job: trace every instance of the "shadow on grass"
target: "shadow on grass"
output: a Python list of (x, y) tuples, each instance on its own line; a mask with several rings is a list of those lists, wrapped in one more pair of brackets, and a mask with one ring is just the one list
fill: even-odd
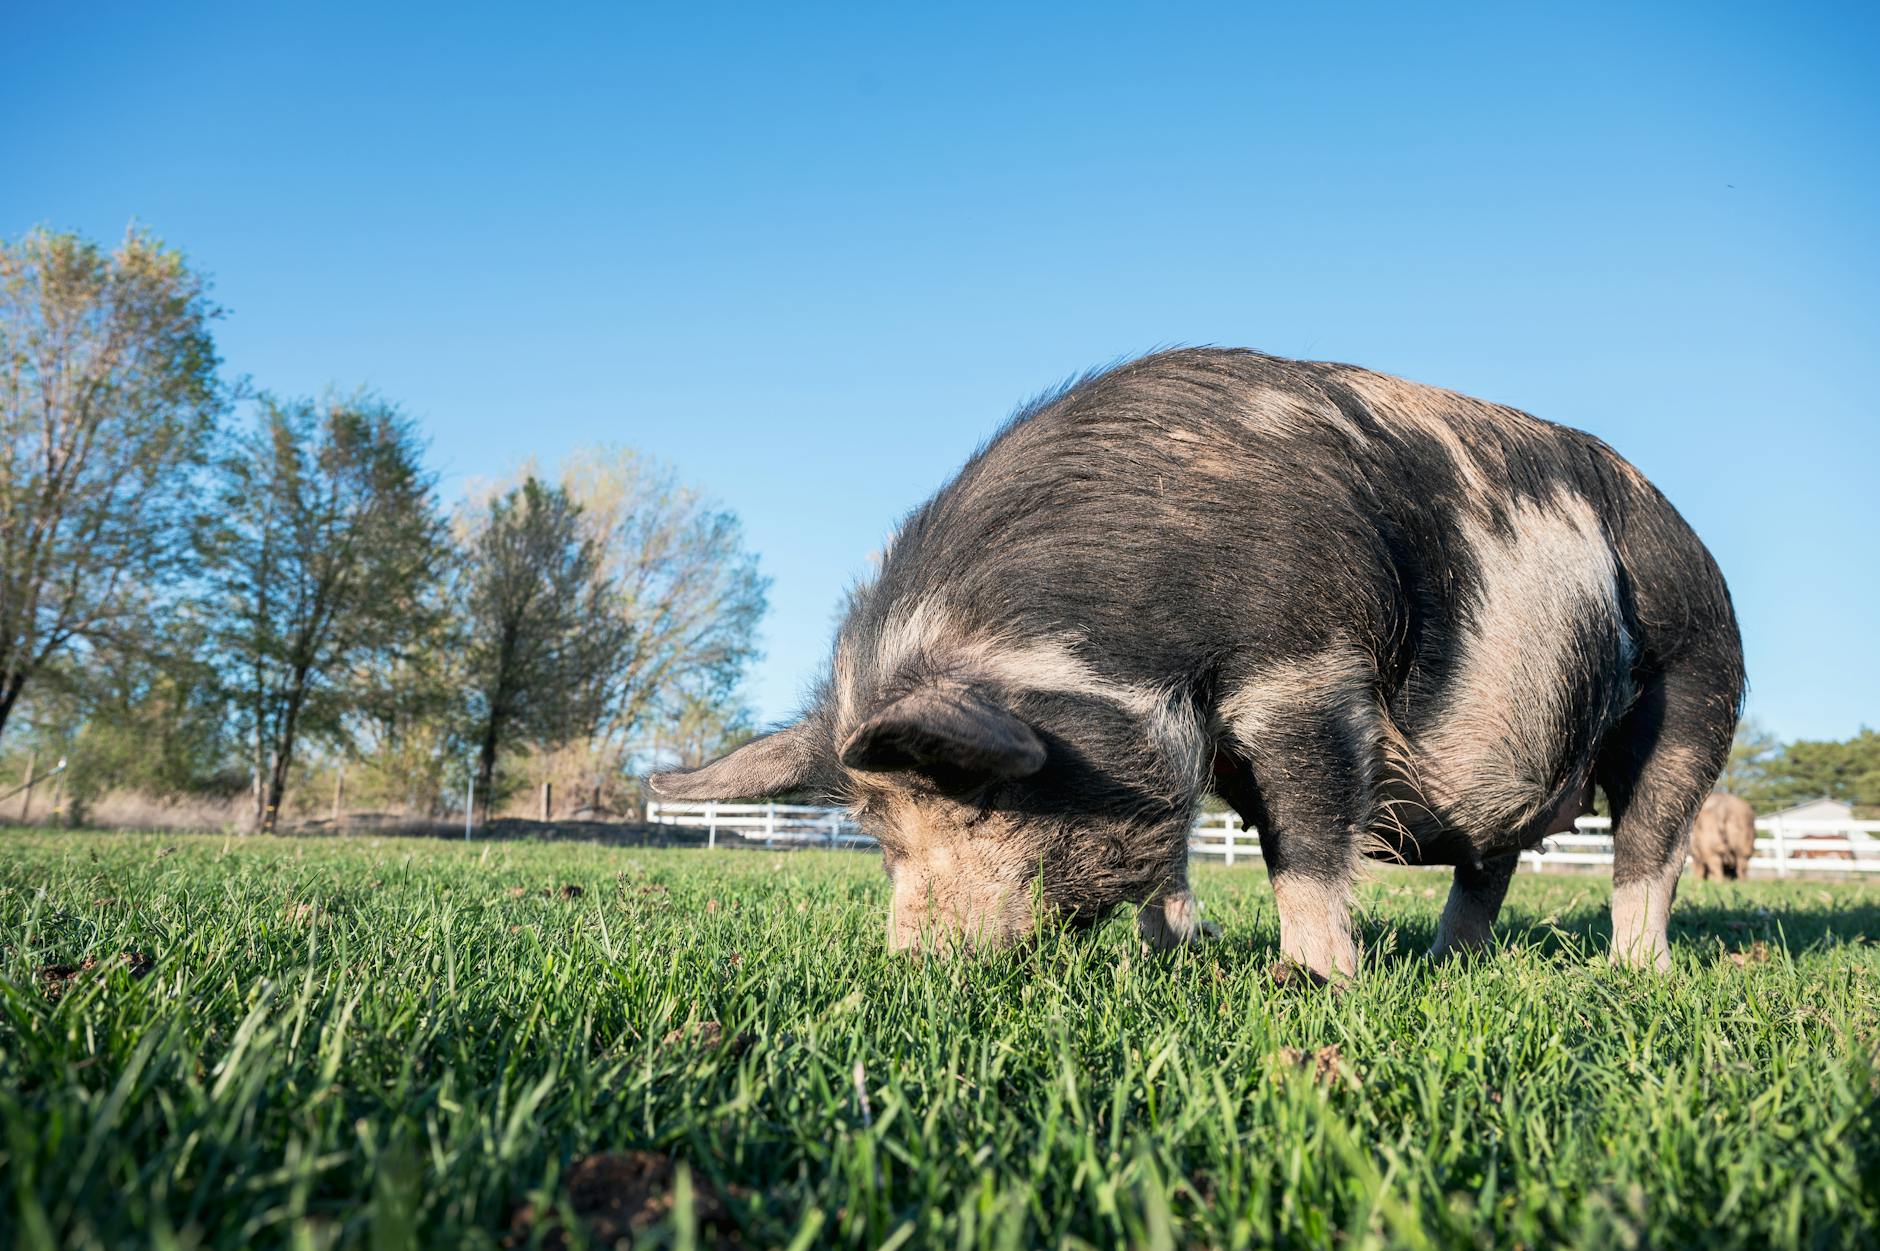
[[(1880, 904), (1859, 904), (1830, 911), (1785, 912), (1760, 908), (1702, 907), (1674, 913), (1668, 932), (1673, 948), (1725, 959), (1738, 954), (1758, 963), (1777, 951), (1793, 954), (1845, 945), (1880, 942)], [(1611, 946), (1610, 916), (1603, 907), (1583, 907), (1545, 920), (1527, 916), (1504, 916), (1495, 927), (1496, 945), (1569, 961), (1604, 960)], [(1434, 922), (1372, 919), (1356, 927), (1364, 964), (1372, 968), (1431, 967), (1426, 955), (1435, 938)], [(1186, 958), (1233, 967), (1278, 968), (1283, 963), (1276, 928), (1232, 929), (1191, 952), (1143, 953), (1146, 959), (1176, 961)]]
[[(1777, 949), (1792, 953), (1851, 944), (1880, 943), (1880, 894), (1870, 899), (1839, 899), (1831, 906), (1784, 907), (1744, 902), (1683, 901), (1674, 904), (1668, 930), (1672, 946), (1727, 954)], [(1605, 955), (1611, 940), (1611, 915), (1604, 905), (1579, 905), (1555, 915), (1536, 916), (1529, 910), (1505, 910), (1495, 926), (1497, 941), (1550, 956)], [(1366, 928), (1365, 941), (1375, 950), (1379, 940), (1394, 931), (1396, 948), (1386, 956), (1390, 963), (1421, 956), (1435, 939), (1435, 920), (1418, 919), (1392, 923), (1374, 922)]]

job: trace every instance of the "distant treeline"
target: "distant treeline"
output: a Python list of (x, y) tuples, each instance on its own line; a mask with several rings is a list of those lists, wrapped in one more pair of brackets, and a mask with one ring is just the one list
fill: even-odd
[(1751, 720), (1740, 725), (1719, 787), (1746, 799), (1760, 813), (1768, 813), (1796, 804), (1825, 797), (1848, 802), (1862, 818), (1880, 817), (1880, 733), (1867, 728), (1845, 741), (1799, 740), (1785, 744)]
[[(211, 329), (222, 313), (180, 252), (135, 229), (112, 251), (72, 234), (39, 231), (0, 245), (0, 794), (67, 761), (55, 783), (65, 817), (78, 821), (107, 795), (220, 801), (228, 815), (266, 830), (285, 814), (370, 809), (422, 818), (461, 810), (468, 775), (484, 813), (542, 782), (557, 782), (563, 809), (622, 810), (649, 752), (696, 761), (748, 732), (738, 689), (752, 659), (768, 590), (736, 520), (642, 454), (615, 446), (576, 453), (552, 474), (528, 467), (445, 508), (420, 430), (388, 399), (364, 392), (311, 398), (281, 397), (224, 378)], [(22, 796), (0, 804), (0, 820), (16, 816)]]

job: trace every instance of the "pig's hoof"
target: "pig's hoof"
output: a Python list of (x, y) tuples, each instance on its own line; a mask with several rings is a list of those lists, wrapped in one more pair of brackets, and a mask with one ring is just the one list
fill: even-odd
[(1282, 987), (1328, 988), (1334, 994), (1342, 993), (1348, 976), (1337, 972), (1330, 977), (1291, 960), (1283, 959), (1274, 963), (1271, 969), (1271, 976), (1275, 984)]
[(1185, 890), (1140, 907), (1137, 916), (1137, 924), (1146, 949), (1168, 951), (1219, 936), (1220, 927), (1200, 917), (1200, 904)]
[(1433, 963), (1440, 964), (1463, 958), (1484, 956), (1493, 945), (1489, 938), (1460, 939), (1439, 936), (1426, 952), (1427, 958)]
[(1140, 949), (1144, 956), (1173, 952), (1221, 937), (1222, 929), (1216, 922), (1202, 920), (1184, 932), (1177, 933), (1165, 927), (1143, 927)]
[(1673, 966), (1668, 945), (1661, 939), (1656, 942), (1642, 942), (1623, 948), (1616, 946), (1611, 950), (1609, 957), (1610, 964), (1617, 968), (1629, 968), (1654, 973), (1669, 973)]

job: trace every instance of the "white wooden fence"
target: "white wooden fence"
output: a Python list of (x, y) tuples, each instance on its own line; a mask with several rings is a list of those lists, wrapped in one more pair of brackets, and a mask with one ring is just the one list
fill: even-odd
[[(1758, 876), (1789, 876), (1817, 872), (1850, 873), (1880, 873), (1880, 821), (1787, 818), (1773, 817), (1756, 821), (1757, 836), (1747, 870)], [(1582, 817), (1573, 832), (1547, 837), (1539, 850), (1522, 853), (1522, 861), (1538, 872), (1552, 865), (1610, 865), (1613, 859), (1610, 820), (1603, 817)]]
[(709, 845), (715, 847), (720, 830), (769, 845), (807, 844), (834, 847), (875, 846), (875, 839), (862, 833), (845, 809), (770, 803), (665, 803), (655, 801), (647, 804), (647, 823), (706, 829)]
[[(829, 847), (866, 847), (875, 845), (843, 809), (767, 803), (652, 803), (647, 806), (648, 823), (706, 829), (708, 845), (715, 846), (721, 830), (767, 845), (817, 845)], [(1757, 821), (1758, 836), (1749, 869), (1755, 874), (1782, 876), (1815, 872), (1880, 872), (1880, 822), (1767, 818)], [(1549, 836), (1537, 850), (1522, 853), (1521, 861), (1534, 871), (1577, 865), (1609, 865), (1613, 859), (1609, 819), (1585, 816), (1577, 822), (1575, 832)], [(1246, 829), (1235, 812), (1203, 814), (1191, 831), (1191, 855), (1220, 858), (1227, 865), (1261, 858), (1258, 832)]]

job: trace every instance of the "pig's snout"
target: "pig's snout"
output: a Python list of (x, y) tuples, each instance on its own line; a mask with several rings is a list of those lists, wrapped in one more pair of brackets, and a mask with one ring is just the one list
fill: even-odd
[(1028, 937), (1035, 928), (1031, 894), (1022, 883), (941, 881), (932, 876), (904, 870), (895, 875), (889, 927), (889, 947), (896, 951), (919, 951), (943, 954), (992, 951), (1009, 946)]

